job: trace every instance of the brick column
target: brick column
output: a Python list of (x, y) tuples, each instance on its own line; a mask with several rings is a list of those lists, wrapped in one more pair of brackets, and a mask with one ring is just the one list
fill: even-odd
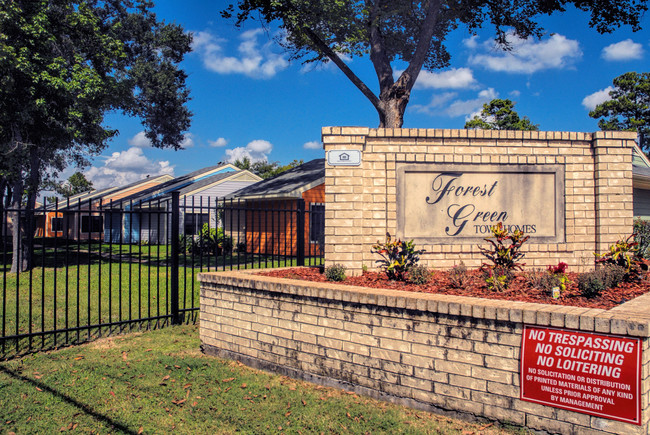
[(595, 215), (596, 221), (596, 251), (601, 253), (608, 249), (611, 244), (630, 235), (633, 230), (633, 190), (632, 159), (634, 142), (637, 133), (629, 132), (596, 132), (593, 137), (594, 161), (595, 161), (594, 178), (596, 193)]
[(326, 161), (325, 178), (325, 200), (326, 204), (325, 233), (325, 263), (326, 267), (336, 263), (343, 264), (348, 270), (348, 275), (361, 275), (363, 263), (363, 244), (361, 240), (364, 226), (364, 213), (367, 209), (364, 201), (365, 175), (368, 164), (364, 158), (363, 153), (369, 128), (355, 127), (323, 127), (322, 132), (322, 139), (326, 153), (335, 150), (357, 150), (361, 152), (361, 166), (329, 166)]

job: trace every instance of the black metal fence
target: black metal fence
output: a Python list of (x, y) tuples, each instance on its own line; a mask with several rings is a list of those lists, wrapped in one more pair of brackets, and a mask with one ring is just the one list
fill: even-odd
[(30, 213), (23, 209), (1, 209), (2, 271), (0, 277), (0, 358), (4, 359), (31, 352), (84, 342), (98, 337), (134, 330), (157, 328), (176, 323), (197, 321), (199, 308), (199, 286), (195, 276), (200, 272), (209, 271), (306, 265), (322, 265), (324, 208), (323, 204), (305, 204), (304, 200), (270, 201), (215, 200), (208, 198), (179, 199), (179, 193), (175, 193), (144, 202), (130, 201), (83, 201), (47, 204)]

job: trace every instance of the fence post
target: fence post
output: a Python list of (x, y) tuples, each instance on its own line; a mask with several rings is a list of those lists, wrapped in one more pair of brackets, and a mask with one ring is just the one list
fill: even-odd
[(297, 266), (305, 266), (305, 239), (304, 235), (305, 231), (305, 202), (303, 198), (298, 201), (298, 206), (297, 239)]
[(170, 270), (171, 281), (170, 285), (171, 291), (170, 299), (171, 299), (171, 322), (173, 325), (182, 324), (182, 319), (179, 310), (179, 257), (180, 251), (179, 246), (180, 242), (179, 223), (179, 191), (175, 191), (171, 193), (172, 198), (171, 217), (171, 272)]

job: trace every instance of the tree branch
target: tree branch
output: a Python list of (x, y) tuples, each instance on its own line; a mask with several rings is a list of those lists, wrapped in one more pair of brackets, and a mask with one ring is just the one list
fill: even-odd
[(431, 0), (428, 9), (427, 14), (423, 23), (422, 28), (416, 49), (409, 65), (399, 78), (398, 80), (405, 89), (409, 93), (413, 87), (426, 59), (440, 14), (442, 4), (442, 0)]
[(301, 29), (305, 34), (317, 47), (320, 50), (327, 56), (366, 97), (378, 111), (380, 110), (379, 105), (379, 99), (365, 83), (357, 76), (354, 73), (330, 47), (314, 32), (310, 28), (305, 26)]
[(393, 72), (390, 61), (386, 55), (383, 38), (379, 27), (378, 12), (381, 0), (377, 0), (372, 4), (368, 1), (365, 3), (370, 7), (369, 21), (368, 25), (369, 29), (370, 58), (378, 78), (380, 89), (380, 94), (387, 92), (394, 83)]

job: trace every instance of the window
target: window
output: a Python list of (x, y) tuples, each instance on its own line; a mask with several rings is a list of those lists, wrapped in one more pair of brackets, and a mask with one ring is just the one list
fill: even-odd
[(51, 231), (54, 232), (62, 232), (63, 230), (63, 218), (61, 217), (53, 217), (51, 220)]
[(209, 222), (209, 214), (205, 213), (185, 213), (184, 218), (184, 235), (198, 235), (202, 229), (203, 225)]
[(101, 233), (103, 230), (103, 216), (81, 216), (81, 233)]
[(311, 243), (318, 243), (322, 244), (324, 241), (324, 216), (325, 208), (324, 204), (317, 204), (315, 203), (310, 205), (310, 216), (309, 239)]

